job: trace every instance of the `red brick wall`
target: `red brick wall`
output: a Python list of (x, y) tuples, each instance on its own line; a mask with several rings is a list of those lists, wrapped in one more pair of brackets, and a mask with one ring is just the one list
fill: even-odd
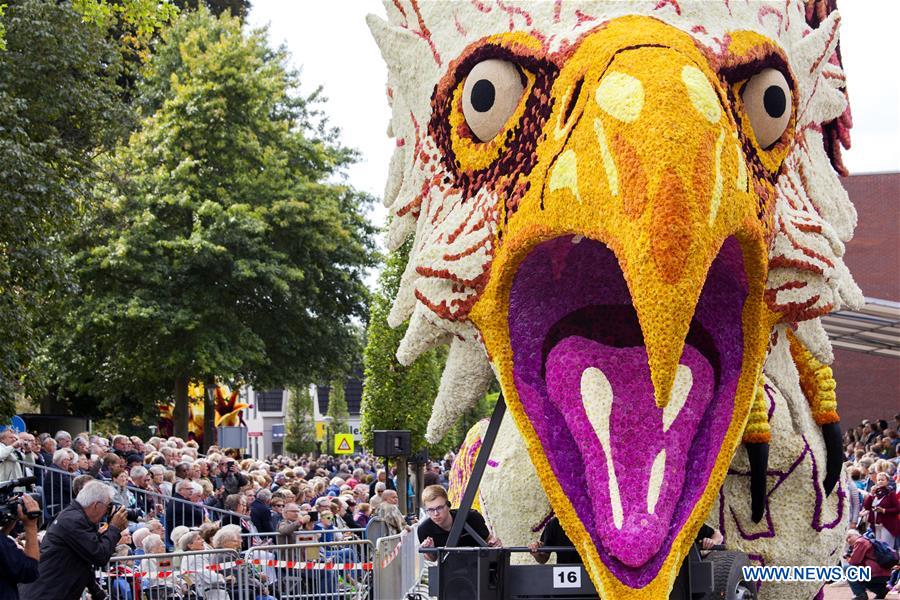
[[(900, 173), (877, 173), (852, 176), (841, 180), (858, 212), (858, 223), (854, 237), (847, 245), (845, 260), (865, 296), (900, 302)], [(863, 418), (874, 419), (884, 418), (892, 421), (893, 415), (900, 413), (900, 359), (864, 354), (847, 350), (835, 349), (835, 360), (832, 366), (837, 384), (838, 410), (845, 427), (858, 424)]]
[(841, 180), (856, 208), (858, 215), (858, 223), (853, 240), (847, 243), (845, 261), (865, 296), (895, 301), (900, 301), (900, 173), (881, 173), (850, 176)]

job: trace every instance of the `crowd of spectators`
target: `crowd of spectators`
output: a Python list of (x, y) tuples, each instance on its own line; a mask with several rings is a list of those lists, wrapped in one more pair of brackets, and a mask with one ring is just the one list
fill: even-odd
[(856, 566), (868, 566), (872, 568), (872, 581), (867, 584), (850, 583), (856, 599), (868, 598), (866, 589), (874, 592), (878, 598), (884, 598), (889, 590), (900, 595), (900, 566), (886, 567), (877, 561), (875, 545), (876, 541), (896, 551), (900, 549), (900, 413), (892, 423), (884, 419), (876, 421), (863, 420), (858, 426), (847, 429), (844, 434), (845, 466), (855, 488), (850, 493), (851, 527), (847, 535), (848, 550), (845, 558), (849, 564)]
[[(274, 456), (262, 461), (242, 457), (237, 451), (213, 446), (202, 456), (196, 443), (175, 437), (142, 439), (118, 434), (109, 438), (90, 433), (18, 434), (8, 429), (0, 433), (0, 481), (35, 475), (43, 502), (42, 548), (48, 545), (58, 522), (77, 522), (99, 535), (116, 538), (101, 544), (94, 540), (94, 551), (73, 559), (90, 564), (89, 572), (105, 567), (109, 557), (154, 556), (150, 558), (113, 562), (144, 574), (184, 571), (203, 575), (182, 578), (145, 576), (140, 579), (106, 574), (112, 581), (102, 582), (117, 600), (136, 600), (141, 597), (181, 597), (189, 586), (193, 596), (213, 600), (236, 598), (234, 585), (251, 586), (252, 597), (263, 600), (269, 597), (269, 584), (279, 576), (272, 568), (238, 574), (208, 567), (215, 556), (191, 551), (232, 549), (245, 555), (252, 547), (265, 559), (274, 558), (258, 548), (301, 541), (328, 543), (365, 536), (366, 524), (377, 517), (391, 534), (408, 527), (399, 503), (396, 472), (388, 473), (375, 458), (364, 455), (345, 457), (302, 455), (298, 457)], [(68, 596), (61, 578), (42, 572), (38, 583), (22, 586), (24, 597), (79, 598), (81, 594)], [(316, 554), (302, 559), (355, 563), (354, 549), (335, 544), (318, 548)], [(447, 473), (453, 457), (448, 455), (443, 462), (428, 465), (423, 482), (447, 486)], [(317, 587), (333, 594), (339, 582), (330, 574)], [(96, 582), (71, 581), (72, 587), (87, 586), (95, 598), (102, 594)], [(109, 499), (98, 503), (98, 493)], [(41, 587), (54, 586), (49, 594)]]

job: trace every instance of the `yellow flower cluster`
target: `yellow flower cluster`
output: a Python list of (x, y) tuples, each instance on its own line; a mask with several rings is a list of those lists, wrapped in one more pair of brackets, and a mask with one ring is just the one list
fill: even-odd
[(839, 422), (840, 418), (837, 412), (836, 385), (831, 368), (818, 360), (812, 354), (795, 335), (789, 332), (790, 351), (798, 371), (800, 382), (800, 386), (809, 403), (815, 421), (819, 426)]

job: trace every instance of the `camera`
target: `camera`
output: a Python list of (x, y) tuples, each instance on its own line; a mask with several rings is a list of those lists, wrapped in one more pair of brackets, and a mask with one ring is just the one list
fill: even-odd
[[(14, 491), (17, 488), (25, 488), (30, 491), (36, 482), (36, 478), (31, 476), (0, 483), (0, 526), (4, 526), (13, 521), (18, 520), (18, 506), (22, 505), (22, 493)], [(42, 515), (40, 510), (34, 511), (26, 511), (25, 514), (28, 518), (33, 520), (38, 518)], [(28, 494), (37, 501), (40, 507), (40, 496), (37, 494)]]
[[(138, 508), (130, 508), (125, 511), (126, 516), (129, 521), (137, 521), (144, 516), (144, 511)], [(118, 503), (111, 503), (108, 510), (107, 518), (111, 517), (116, 511), (117, 511), (124, 506)]]

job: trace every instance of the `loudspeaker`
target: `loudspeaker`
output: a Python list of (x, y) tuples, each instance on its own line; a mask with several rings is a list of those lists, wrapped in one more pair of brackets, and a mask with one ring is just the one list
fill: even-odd
[(411, 452), (411, 444), (410, 431), (394, 430), (374, 430), (374, 455), (382, 457), (408, 456)]
[(439, 562), (438, 569), (439, 600), (501, 600), (503, 596), (503, 581), (505, 566), (508, 561), (508, 555), (497, 549), (483, 548), (477, 551), (459, 552), (449, 551)]

